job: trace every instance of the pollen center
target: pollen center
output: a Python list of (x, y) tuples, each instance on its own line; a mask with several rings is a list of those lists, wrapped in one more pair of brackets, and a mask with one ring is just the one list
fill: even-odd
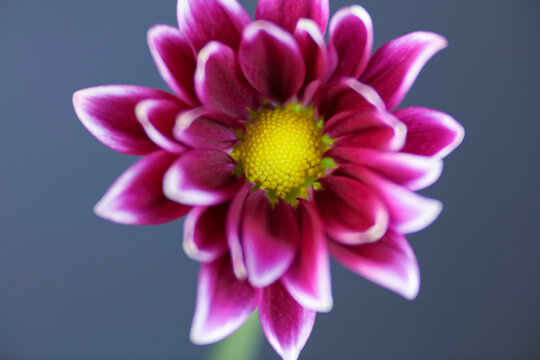
[(253, 120), (246, 125), (246, 131), (242, 139), (235, 147), (231, 155), (241, 166), (249, 182), (255, 182), (260, 189), (267, 190), (269, 197), (280, 197), (289, 202), (294, 202), (297, 197), (307, 197), (307, 189), (315, 180), (324, 175), (325, 168), (322, 156), (329, 147), (328, 142), (323, 138), (321, 129), (315, 120), (313, 109), (304, 109), (298, 104), (291, 104), (287, 106), (262, 110), (255, 115)]

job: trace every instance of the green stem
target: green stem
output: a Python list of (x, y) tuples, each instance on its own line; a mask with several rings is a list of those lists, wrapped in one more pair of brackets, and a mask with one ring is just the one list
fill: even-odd
[(214, 346), (210, 354), (209, 360), (253, 360), (255, 359), (260, 347), (262, 338), (262, 331), (259, 325), (259, 320), (258, 313), (255, 311), (240, 329), (226, 339)]

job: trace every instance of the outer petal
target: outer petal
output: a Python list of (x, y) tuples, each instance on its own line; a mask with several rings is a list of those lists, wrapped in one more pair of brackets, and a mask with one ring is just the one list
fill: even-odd
[(137, 162), (125, 171), (114, 183), (94, 208), (95, 213), (104, 218), (118, 223), (134, 225), (151, 225), (169, 222), (183, 216), (189, 211), (190, 207), (168, 200), (164, 195), (162, 189), (162, 181), (164, 174), (177, 157), (162, 151), (158, 151)]
[(154, 25), (148, 32), (147, 37), (150, 50), (159, 72), (164, 80), (173, 91), (182, 99), (191, 105), (197, 105), (198, 101), (195, 95), (193, 81), (195, 70), (196, 62), (194, 54), (187, 40), (181, 34), (178, 29), (167, 25)]
[(177, 15), (180, 32), (188, 39), (196, 52), (203, 48), (207, 43), (213, 40), (219, 41), (237, 50), (240, 41), (243, 28), (251, 22), (249, 15), (236, 0), (179, 0), (177, 3)]
[(244, 74), (253, 87), (266, 97), (284, 103), (299, 91), (305, 78), (305, 67), (302, 54), (292, 35), (273, 24), (265, 21), (257, 21), (245, 28), (239, 50), (239, 62)]
[(313, 191), (313, 200), (325, 225), (326, 232), (335, 240), (345, 244), (354, 245), (378, 240), (386, 231), (388, 224), (388, 214), (383, 204), (367, 186), (354, 179), (342, 176), (330, 175), (319, 180), (324, 189)]
[(340, 244), (332, 242), (329, 243), (330, 251), (333, 257), (350, 270), (374, 282), (411, 300), (417, 296), (420, 284), (420, 275), (416, 256), (407, 241), (403, 235), (389, 231), (378, 241), (374, 243), (355, 246), (344, 246)]
[(168, 198), (181, 203), (193, 205), (213, 205), (221, 203), (233, 197), (235, 193), (239, 190), (244, 182), (244, 178), (237, 178), (233, 173), (236, 164), (233, 159), (223, 152), (218, 150), (192, 150), (185, 153), (176, 161), (172, 165), (165, 175), (164, 182), (164, 192)]
[(337, 67), (334, 76), (336, 77), (343, 76), (356, 78), (360, 76), (366, 67), (371, 53), (373, 42), (373, 30), (371, 18), (365, 9), (358, 5), (354, 5), (340, 10), (334, 15), (330, 23), (329, 32), (330, 32), (329, 47), (329, 52), (336, 62)]
[(195, 313), (192, 325), (190, 337), (194, 344), (207, 344), (221, 340), (235, 331), (246, 321), (257, 305), (257, 290), (251, 287), (247, 281), (240, 281), (234, 276), (229, 258), (226, 256), (211, 263), (202, 264), (199, 275)]
[(442, 161), (438, 158), (422, 156), (404, 153), (389, 152), (363, 148), (336, 146), (326, 153), (339, 163), (348, 162), (365, 166), (384, 176), (388, 179), (398, 184), (406, 187), (412, 190), (418, 190), (426, 187), (434, 183), (440, 176), (442, 169)]
[(298, 209), (301, 233), (301, 239), (300, 248), (297, 254), (296, 258), (288, 272), (282, 278), (282, 283), (294, 299), (303, 306), (313, 310), (325, 312), (330, 311), (333, 304), (331, 287), (330, 266), (324, 228), (312, 203), (304, 200), (300, 199)]
[(253, 186), (252, 182), (243, 186), (232, 199), (227, 216), (226, 223), (226, 230), (227, 240), (230, 252), (234, 272), (236, 277), (242, 280), (247, 278), (247, 270), (245, 264), (241, 238), (241, 229), (242, 213), (246, 197)]
[(227, 243), (225, 233), (225, 221), (229, 204), (229, 202), (215, 206), (205, 207), (197, 207), (193, 208), (185, 219), (184, 224), (183, 248), (187, 255), (193, 259), (202, 262), (211, 262), (223, 256), (227, 251)]
[(205, 46), (199, 53), (198, 58), (197, 70), (195, 76), (195, 85), (198, 96), (202, 103), (207, 106), (221, 111), (229, 115), (247, 118), (249, 114), (249, 109), (257, 109), (260, 103), (260, 98), (244, 77), (238, 64), (234, 51), (229, 47), (218, 42), (212, 41)]
[(298, 20), (304, 18), (313, 20), (317, 25), (321, 33), (325, 32), (329, 16), (329, 0), (259, 0), (256, 12), (256, 20), (267, 20), (278, 25), (292, 33), (297, 25)]
[(396, 110), (393, 114), (406, 124), (408, 130), (406, 142), (402, 151), (420, 155), (433, 156), (443, 158), (453, 151), (462, 141), (464, 137), (464, 129), (456, 120), (449, 115), (439, 111), (426, 108), (413, 107)]
[(130, 85), (109, 85), (89, 88), (75, 92), (73, 96), (73, 104), (76, 112), (83, 125), (100, 141), (109, 147), (119, 152), (132, 155), (145, 155), (159, 148), (148, 138), (135, 115), (135, 107), (140, 101), (148, 99), (163, 99), (178, 102), (174, 96), (160, 90)]
[(262, 328), (269, 342), (279, 355), (285, 360), (296, 360), (307, 341), (311, 333), (314, 324), (316, 313), (315, 311), (303, 307), (292, 298), (281, 284), (280, 281), (262, 290), (259, 305), (259, 312)]
[(403, 99), (416, 79), (419, 73), (425, 64), (433, 55), (447, 46), (446, 39), (439, 35), (428, 32), (414, 32), (390, 41), (377, 50), (371, 58), (366, 70), (360, 80), (373, 86), (385, 101), (388, 109), (394, 109)]
[(268, 286), (279, 278), (289, 267), (294, 259), (300, 238), (297, 220), (291, 207), (280, 198), (273, 208), (265, 193), (261, 189), (247, 195), (244, 205), (242, 219), (242, 241), (248, 279), (253, 286), (260, 287)]

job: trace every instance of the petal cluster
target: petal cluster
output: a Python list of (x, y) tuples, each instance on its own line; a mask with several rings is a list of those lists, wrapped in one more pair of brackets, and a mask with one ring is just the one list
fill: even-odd
[[(198, 345), (219, 341), (238, 329), (256, 308), (269, 343), (284, 360), (295, 360), (307, 341), (317, 313), (332, 309), (330, 255), (350, 270), (411, 300), (417, 295), (420, 281), (417, 260), (404, 235), (424, 228), (435, 220), (443, 207), (440, 202), (415, 193), (436, 181), (442, 170), (442, 159), (461, 143), (465, 131), (451, 116), (436, 110), (417, 107), (397, 109), (426, 62), (447, 44), (442, 36), (428, 32), (414, 32), (388, 42), (372, 54), (373, 28), (369, 14), (360, 6), (342, 8), (329, 20), (329, 0), (259, 0), (254, 22), (236, 0), (180, 0), (177, 7), (178, 27), (157, 24), (148, 31), (148, 44), (158, 70), (173, 93), (130, 85), (111, 85), (79, 90), (73, 97), (75, 110), (82, 123), (100, 142), (119, 152), (143, 157), (121, 175), (95, 207), (96, 214), (122, 224), (160, 224), (185, 216), (183, 244), (186, 254), (201, 263), (191, 338)], [(322, 133), (333, 141), (325, 155), (337, 165), (323, 175), (309, 191), (309, 195), (292, 204), (280, 198), (272, 202), (265, 191), (250, 183), (230, 154), (241, 139), (252, 112), (286, 105), (293, 102), (315, 109), (316, 119), (322, 121)], [(328, 24), (328, 45), (323, 39)]]

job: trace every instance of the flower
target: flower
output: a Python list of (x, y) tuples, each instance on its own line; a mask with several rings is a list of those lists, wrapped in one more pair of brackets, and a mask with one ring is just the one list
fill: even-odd
[(425, 63), (447, 44), (444, 38), (431, 32), (413, 32), (386, 43), (371, 56), (373, 39), (371, 18), (361, 6), (349, 6), (338, 11), (330, 20), (328, 45), (323, 37), (328, 21), (329, 5), (327, 0), (259, 0), (254, 22), (235, 0), (179, 0), (177, 9), (179, 26), (156, 25), (148, 31), (148, 43), (159, 72), (174, 93), (130, 85), (101, 86), (77, 91), (72, 99), (79, 119), (98, 140), (120, 153), (145, 156), (121, 175), (95, 207), (96, 214), (122, 224), (160, 224), (185, 216), (183, 244), (187, 255), (201, 262), (191, 340), (202, 345), (220, 340), (238, 329), (257, 307), (265, 336), (283, 359), (296, 359), (308, 339), (317, 313), (332, 309), (329, 254), (352, 271), (409, 299), (416, 297), (419, 287), (419, 272), (416, 258), (403, 234), (421, 230), (435, 220), (442, 208), (441, 203), (413, 192), (435, 183), (442, 170), (442, 159), (461, 143), (464, 130), (450, 115), (431, 109), (416, 107), (397, 109)]

